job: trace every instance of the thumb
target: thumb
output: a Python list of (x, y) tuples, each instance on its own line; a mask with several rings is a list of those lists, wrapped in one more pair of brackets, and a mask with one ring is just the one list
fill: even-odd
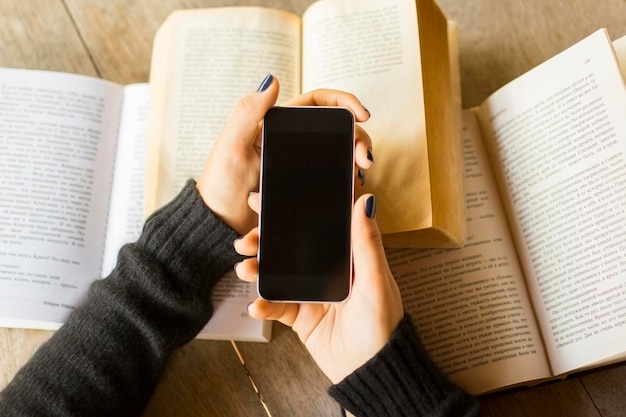
[(241, 138), (248, 138), (252, 140), (256, 140), (259, 127), (267, 111), (276, 103), (279, 92), (279, 84), (278, 79), (268, 74), (262, 82), (257, 90), (239, 100), (228, 120), (221, 135), (226, 141), (241, 141)]
[(375, 284), (371, 281), (389, 272), (385, 254), (381, 235), (375, 218), (376, 210), (376, 197), (371, 194), (365, 194), (356, 201), (354, 206), (352, 222), (352, 233), (354, 265), (355, 280), (354, 284), (355, 288)]
[(403, 317), (403, 306), (401, 294), (388, 264), (379, 228), (375, 218), (376, 210), (376, 197), (370, 194), (365, 194), (355, 202), (352, 227), (354, 268), (353, 298), (367, 302), (370, 307), (370, 311), (375, 312), (376, 317), (374, 321), (379, 335), (382, 335), (383, 345), (387, 341)]

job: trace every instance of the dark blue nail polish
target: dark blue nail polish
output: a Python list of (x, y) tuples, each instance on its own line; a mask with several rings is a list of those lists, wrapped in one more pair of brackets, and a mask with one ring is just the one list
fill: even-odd
[(371, 117), (371, 113), (367, 108), (363, 106), (364, 110), (367, 112), (370, 117)]
[(358, 177), (360, 181), (360, 186), (364, 186), (365, 184), (365, 175), (362, 169), (358, 169), (357, 174)]
[(257, 92), (264, 92), (272, 83), (274, 78), (272, 74), (267, 74), (263, 81), (262, 82), (259, 86), (257, 90)]
[(367, 151), (367, 158), (372, 164), (373, 166), (374, 162), (374, 159), (373, 154), (370, 148), (368, 148)]
[(371, 219), (375, 217), (376, 213), (376, 197), (373, 195), (367, 198), (365, 202), (365, 213), (367, 217)]

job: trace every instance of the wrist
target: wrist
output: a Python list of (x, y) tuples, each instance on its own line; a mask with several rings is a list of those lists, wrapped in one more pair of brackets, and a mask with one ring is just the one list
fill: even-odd
[[(206, 206), (194, 182), (190, 179), (176, 198), (153, 214), (145, 223), (144, 231), (137, 244), (153, 256), (155, 260), (174, 273), (177, 278), (189, 285), (195, 286), (202, 293), (209, 292), (215, 282), (241, 258), (233, 249), (232, 243), (238, 236), (237, 232), (228, 227)], [(205, 271), (216, 270), (215, 279), (207, 279)]]
[(450, 381), (431, 359), (418, 336), (410, 316), (406, 315), (390, 340), (376, 356), (343, 380), (329, 389), (329, 393), (341, 406), (359, 416), (394, 415), (443, 415), (442, 408), (456, 406), (474, 410), (478, 407), (476, 398), (467, 393)]
[(247, 202), (249, 193), (245, 192), (239, 193), (228, 190), (224, 191), (219, 187), (213, 187), (197, 182), (196, 188), (202, 199), (206, 207), (210, 209), (213, 214), (240, 235), (244, 235), (257, 225), (257, 219), (256, 215), (250, 208)]

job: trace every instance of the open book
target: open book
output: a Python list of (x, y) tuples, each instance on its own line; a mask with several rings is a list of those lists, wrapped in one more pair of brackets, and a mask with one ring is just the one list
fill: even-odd
[[(461, 250), (388, 250), (388, 258), (400, 286), (407, 311), (411, 313), (431, 355), (451, 378), (470, 392), (482, 393), (520, 384), (527, 384), (565, 375), (569, 373), (626, 359), (626, 189), (626, 87), (612, 46), (605, 31), (599, 31), (493, 93), (479, 108), (464, 112), (464, 137), (468, 238)], [(626, 57), (626, 39), (615, 43), (622, 49), (621, 55)]]
[[(65, 73), (1, 68), (0, 73), (0, 144), (3, 160), (0, 169), (0, 327), (56, 329), (65, 321), (71, 311), (85, 298), (88, 287), (93, 281), (106, 276), (114, 266), (120, 246), (138, 239), (143, 223), (143, 201), (149, 89), (147, 83), (123, 86), (95, 78)], [(238, 280), (232, 275), (222, 279), (215, 290), (213, 300), (215, 311), (211, 321), (198, 337), (205, 338), (268, 341), (270, 336), (271, 325), (247, 317), (247, 304), (257, 296), (254, 286)]]
[(170, 200), (188, 177), (200, 174), (205, 157), (238, 99), (254, 90), (269, 71), (281, 81), (280, 101), (316, 88), (330, 88), (348, 91), (356, 95), (372, 113), (371, 119), (363, 125), (372, 138), (376, 166), (368, 171), (365, 186), (359, 191), (376, 193), (378, 200), (378, 218), (387, 246), (456, 247), (465, 239), (462, 150), (459, 131), (460, 100), (455, 63), (450, 63), (447, 20), (432, 0), (322, 0), (311, 5), (301, 17), (284, 11), (257, 7), (238, 7), (175, 11), (161, 27), (155, 39), (150, 80), (152, 91), (150, 117), (148, 171), (145, 201), (147, 215)]

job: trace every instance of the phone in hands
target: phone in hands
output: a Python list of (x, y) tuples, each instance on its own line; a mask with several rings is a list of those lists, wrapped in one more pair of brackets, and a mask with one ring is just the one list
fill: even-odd
[(258, 261), (259, 265), (258, 288), (259, 295), (266, 300), (289, 302), (340, 302), (349, 296), (352, 279), (351, 217), (354, 198), (354, 116), (348, 109), (336, 107), (274, 107), (267, 112), (263, 123), (260, 184), (259, 241)]

